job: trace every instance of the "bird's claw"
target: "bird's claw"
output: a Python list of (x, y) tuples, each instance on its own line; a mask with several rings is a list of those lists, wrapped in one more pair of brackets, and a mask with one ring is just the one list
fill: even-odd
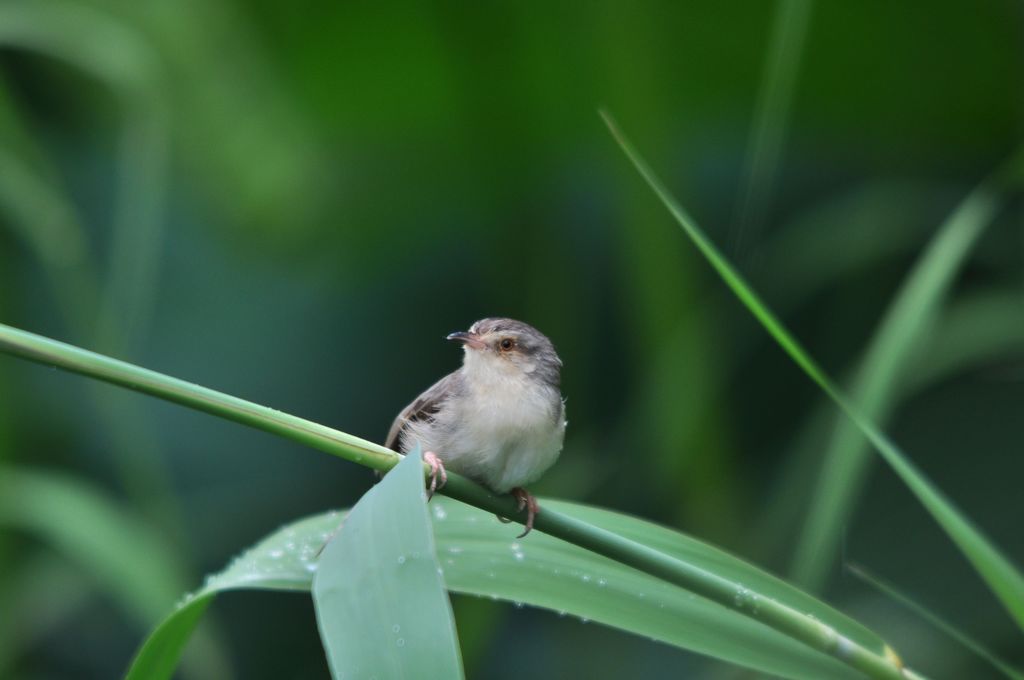
[(515, 487), (511, 492), (513, 496), (517, 501), (517, 508), (520, 513), (526, 508), (528, 512), (527, 519), (525, 523), (525, 530), (516, 538), (523, 538), (533, 529), (534, 519), (540, 508), (534, 496), (522, 487)]
[[(428, 503), (436, 491), (443, 487), (447, 482), (447, 474), (443, 463), (439, 457), (433, 452), (428, 451), (423, 454), (423, 460), (430, 466), (431, 470), (430, 483), (427, 494)], [(440, 477), (440, 484), (438, 484), (438, 477)]]

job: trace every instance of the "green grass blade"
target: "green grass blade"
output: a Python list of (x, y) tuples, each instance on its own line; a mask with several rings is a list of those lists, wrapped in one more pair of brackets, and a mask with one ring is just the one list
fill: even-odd
[(996, 547), (939, 491), (909, 462), (905, 456), (832, 382), (708, 239), (688, 214), (679, 206), (665, 187), (619, 130), (613, 119), (603, 111), (602, 116), (619, 145), (638, 171), (696, 246), (728, 286), (781, 347), (857, 426), (962, 552), (1007, 609), (1020, 627), (1024, 630), (1024, 577)]
[(0, 324), (0, 351), (46, 365), (56, 366), (208, 413), (274, 434), (378, 470), (387, 470), (397, 463), (397, 454), (377, 444), (283, 412), (96, 353)]
[(463, 672), (451, 606), (441, 577), (424, 492), (421, 455), (417, 448), (358, 501), (322, 553), (313, 582), (312, 591), (321, 638), (333, 676), (337, 679), (355, 677), (410, 678), (462, 678)]
[(1014, 668), (985, 648), (980, 644), (929, 610), (881, 579), (875, 576), (862, 567), (855, 565), (847, 565), (847, 569), (858, 578), (876, 589), (891, 599), (909, 609), (967, 649), (986, 661), (998, 671), (1012, 680), (1024, 680), (1024, 673)]
[[(1024, 357), (1024, 316), (1018, 312), (1024, 307), (1024, 291), (997, 289), (961, 297), (944, 306), (928, 338), (927, 346), (909, 362), (906, 379), (898, 385), (897, 401), (903, 401), (932, 386), (967, 371), (977, 370), (998, 362)], [(759, 547), (752, 554), (782, 554), (776, 548), (791, 531), (791, 527), (800, 521), (808, 504), (820, 457), (820, 441), (826, 440), (833, 414), (831, 402), (821, 402), (800, 429), (798, 438), (772, 486), (769, 506), (750, 529), (748, 543)]]
[[(986, 181), (962, 202), (940, 228), (891, 303), (865, 354), (852, 387), (851, 397), (867, 420), (884, 423), (896, 404), (902, 382), (907, 376), (907, 367), (927, 338), (957, 271), (972, 246), (996, 213), (997, 203)], [(864, 485), (872, 458), (863, 434), (851, 420), (842, 418), (833, 432), (824, 456), (824, 463), (794, 556), (792, 574), (797, 582), (813, 590), (819, 589), (835, 559), (842, 530)]]

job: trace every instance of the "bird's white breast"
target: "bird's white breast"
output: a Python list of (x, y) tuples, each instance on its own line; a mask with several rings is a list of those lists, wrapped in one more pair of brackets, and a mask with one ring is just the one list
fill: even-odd
[(557, 388), (539, 382), (505, 360), (482, 356), (474, 364), (470, 358), (464, 369), (466, 393), (448, 403), (439, 422), (410, 435), (428, 436), (435, 441), (423, 441), (424, 447), (432, 447), (450, 469), (478, 480), (499, 493), (534, 482), (554, 463), (561, 451), (565, 427), (564, 408)]

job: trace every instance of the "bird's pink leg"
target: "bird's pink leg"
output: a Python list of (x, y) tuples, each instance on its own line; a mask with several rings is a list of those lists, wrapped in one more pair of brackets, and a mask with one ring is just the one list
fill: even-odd
[[(443, 487), (447, 482), (447, 474), (443, 463), (439, 457), (431, 451), (428, 451), (423, 454), (423, 459), (431, 468), (431, 479), (427, 496), (428, 502), (437, 490)], [(440, 477), (440, 484), (438, 484), (438, 477)]]
[(524, 508), (528, 510), (527, 520), (525, 524), (525, 531), (516, 538), (524, 538), (533, 528), (534, 518), (540, 509), (535, 497), (522, 487), (516, 487), (511, 490), (511, 494), (518, 500), (518, 510), (521, 512)]

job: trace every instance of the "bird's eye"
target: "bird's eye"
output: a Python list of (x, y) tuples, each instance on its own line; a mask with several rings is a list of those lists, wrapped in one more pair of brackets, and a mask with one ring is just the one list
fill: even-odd
[(512, 349), (514, 345), (514, 341), (509, 338), (505, 338), (500, 341), (499, 346), (503, 351), (508, 351)]

